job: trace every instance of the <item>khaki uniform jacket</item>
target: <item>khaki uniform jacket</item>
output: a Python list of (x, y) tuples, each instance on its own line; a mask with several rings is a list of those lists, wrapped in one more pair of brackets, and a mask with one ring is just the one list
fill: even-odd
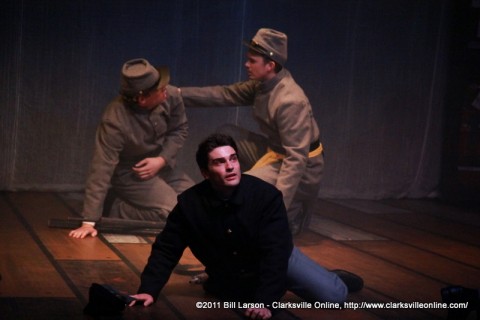
[(299, 184), (301, 180), (308, 181), (316, 181), (317, 177), (309, 177), (309, 175), (318, 175), (318, 170), (311, 174), (307, 169), (308, 155), (311, 143), (319, 140), (319, 128), (313, 116), (310, 102), (300, 87), (294, 80), (288, 70), (283, 69), (272, 79), (263, 83), (252, 80), (227, 86), (217, 86), (198, 88), (182, 88), (182, 96), (186, 106), (253, 106), (253, 115), (259, 126), (262, 133), (266, 135), (273, 150), (285, 155), (275, 185), (283, 194), (286, 207), (289, 208)]
[(183, 145), (188, 133), (188, 125), (183, 102), (177, 88), (167, 85), (167, 100), (150, 111), (142, 110), (134, 106), (127, 106), (120, 96), (112, 101), (105, 110), (96, 133), (94, 153), (86, 184), (84, 206), (82, 214), (86, 221), (97, 221), (101, 218), (106, 194), (110, 185), (112, 176), (130, 170), (138, 162), (148, 157), (163, 157), (171, 168), (175, 167), (177, 153)]

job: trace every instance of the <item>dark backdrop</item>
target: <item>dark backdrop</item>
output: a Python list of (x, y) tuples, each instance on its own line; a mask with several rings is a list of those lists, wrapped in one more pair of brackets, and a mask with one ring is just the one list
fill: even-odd
[[(180, 86), (226, 84), (246, 78), (243, 66), (245, 50), (241, 40), (251, 38), (259, 27), (275, 28), (289, 34), (289, 58), (286, 66), (309, 96), (321, 129), (326, 155), (326, 171), (319, 196), (338, 198), (344, 197), (373, 199), (391, 197), (424, 197), (437, 195), (440, 177), (443, 105), (446, 79), (449, 10), (448, 0), (217, 0), (125, 0), (69, 1), (7, 0), (0, 13), (2, 44), (0, 55), (0, 124), (0, 190), (82, 190), (92, 152), (94, 132), (104, 107), (118, 92), (120, 66), (130, 58), (143, 57), (158, 65), (163, 64), (170, 66), (173, 84)], [(193, 158), (197, 143), (219, 125), (230, 121), (256, 130), (248, 107), (189, 109), (190, 137), (180, 156), (180, 165), (196, 179), (200, 179)]]

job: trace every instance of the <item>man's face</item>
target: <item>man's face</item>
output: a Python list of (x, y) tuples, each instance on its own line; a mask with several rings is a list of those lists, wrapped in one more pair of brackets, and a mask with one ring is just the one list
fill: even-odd
[(222, 146), (212, 150), (208, 156), (208, 170), (202, 172), (204, 178), (209, 179), (213, 187), (217, 190), (226, 195), (230, 194), (240, 182), (241, 172), (236, 152), (231, 146)]
[(246, 67), (249, 79), (254, 80), (264, 81), (269, 79), (275, 75), (273, 71), (274, 67), (274, 62), (265, 62), (263, 56), (255, 54), (249, 51), (247, 54), (247, 60), (245, 63), (245, 67)]
[(154, 108), (158, 105), (164, 102), (167, 98), (167, 92), (166, 87), (162, 87), (151, 91), (145, 94), (140, 95), (138, 98), (138, 106), (143, 109), (150, 110)]

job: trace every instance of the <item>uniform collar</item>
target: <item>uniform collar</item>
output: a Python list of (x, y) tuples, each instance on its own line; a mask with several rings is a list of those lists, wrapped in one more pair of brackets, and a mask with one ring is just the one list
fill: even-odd
[(153, 108), (151, 109), (145, 109), (140, 107), (136, 104), (129, 104), (128, 106), (134, 113), (141, 114), (145, 114), (160, 113), (165, 110), (166, 110), (166, 107), (163, 105), (167, 102), (166, 101), (159, 104)]
[(151, 109), (146, 109), (142, 108), (135, 104), (130, 104), (129, 106), (131, 110), (135, 113), (140, 114), (149, 114), (155, 110), (159, 107), (157, 106)]
[(288, 70), (284, 69), (286, 68), (281, 68), (283, 69), (278, 73), (271, 79), (260, 83), (259, 88), (261, 91), (266, 92), (270, 91), (285, 77), (289, 74)]

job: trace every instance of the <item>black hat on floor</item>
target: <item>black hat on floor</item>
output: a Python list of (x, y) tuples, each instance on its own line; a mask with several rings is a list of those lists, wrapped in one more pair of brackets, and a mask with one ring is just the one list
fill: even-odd
[(84, 314), (96, 317), (101, 316), (120, 316), (124, 310), (127, 303), (131, 302), (133, 298), (132, 298), (127, 295), (122, 294), (112, 287), (108, 285), (102, 284), (92, 283), (92, 284), (89, 290), (89, 301), (84, 310)]

